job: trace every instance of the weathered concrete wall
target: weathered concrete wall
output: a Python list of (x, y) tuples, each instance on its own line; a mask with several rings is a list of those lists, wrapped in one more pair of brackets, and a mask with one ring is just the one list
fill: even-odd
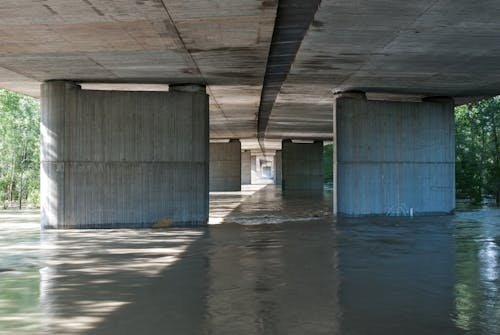
[(239, 140), (232, 140), (228, 143), (210, 143), (210, 191), (241, 191), (241, 144)]
[(317, 141), (313, 143), (294, 143), (289, 140), (284, 140), (282, 144), (282, 188), (284, 192), (294, 191), (317, 192), (322, 192), (323, 188), (323, 145), (322, 141)]
[(281, 150), (277, 150), (274, 157), (274, 181), (275, 185), (281, 185), (282, 183), (282, 152)]
[(336, 168), (337, 192), (336, 203), (338, 214), (351, 215), (409, 215), (411, 210), (416, 214), (439, 214), (452, 212), (455, 207), (455, 180), (454, 163), (455, 159), (453, 102), (450, 98), (439, 102), (399, 102), (367, 101), (362, 94), (351, 94), (337, 97), (334, 111), (334, 123), (337, 155), (334, 159), (334, 176)]
[(246, 185), (251, 184), (251, 151), (247, 150), (241, 152), (241, 183), (242, 185)]
[(204, 225), (208, 221), (208, 97), (201, 87), (198, 92), (176, 91), (174, 87), (168, 92), (83, 91), (71, 82), (53, 81), (42, 84), (42, 100), (41, 137), (42, 224), (43, 228), (104, 228), (149, 227), (160, 221), (165, 225)]

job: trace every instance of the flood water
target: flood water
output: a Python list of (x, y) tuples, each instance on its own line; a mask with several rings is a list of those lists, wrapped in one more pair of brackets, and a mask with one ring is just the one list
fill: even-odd
[(0, 334), (347, 334), (500, 334), (500, 209), (490, 209), (460, 212), (451, 217), (403, 218), (388, 217), (337, 219), (331, 216), (331, 195), (327, 192), (321, 197), (285, 197), (272, 185), (247, 187), (241, 193), (215, 193), (211, 195), (211, 223), (223, 223), (200, 229), (39, 231), (37, 211), (0, 212)]

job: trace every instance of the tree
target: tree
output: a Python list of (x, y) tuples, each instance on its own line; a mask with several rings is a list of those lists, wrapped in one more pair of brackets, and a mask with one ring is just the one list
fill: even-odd
[(17, 203), (20, 209), (24, 201), (29, 200), (37, 205), (39, 197), (39, 167), (40, 163), (39, 146), (39, 105), (38, 100), (5, 90), (0, 90), (0, 194), (5, 207)]
[(455, 111), (456, 141), (456, 180), (457, 196), (470, 198), (475, 203), (480, 203), (484, 193), (494, 195), (498, 205), (500, 198), (500, 97), (496, 97), (457, 107)]

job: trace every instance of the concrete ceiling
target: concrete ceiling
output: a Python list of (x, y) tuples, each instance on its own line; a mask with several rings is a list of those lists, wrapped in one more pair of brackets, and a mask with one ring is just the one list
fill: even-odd
[(43, 81), (53, 79), (67, 79), (79, 82), (144, 83), (194, 83), (207, 84), (210, 101), (211, 137), (219, 138), (255, 137), (258, 111), (263, 80), (273, 31), (277, 5), (275, 1), (236, 0), (16, 0), (1, 0), (0, 5), (0, 87), (39, 97), (39, 84)]
[(422, 96), (455, 96), (457, 102), (467, 101), (466, 97), (489, 96), (500, 94), (500, 1), (432, 0), (410, 1), (386, 0), (322, 0), (320, 6), (296, 56), (295, 60), (275, 102), (265, 134), (266, 138), (330, 138), (332, 131), (332, 92), (344, 90), (359, 90), (368, 92), (393, 93)]
[[(0, 87), (35, 96), (39, 96), (39, 85), (43, 80), (66, 79), (86, 83), (113, 83), (118, 90), (127, 83), (150, 84), (149, 89), (172, 83), (206, 83), (210, 99), (211, 138), (245, 138), (252, 148), (257, 145), (249, 139), (256, 139), (259, 128), (262, 138), (329, 139), (332, 135), (332, 90), (361, 90), (389, 96), (396, 94), (415, 97), (447, 95), (462, 99), (500, 94), (500, 1), (435, 0), (409, 1), (387, 0), (324, 0), (304, 11), (293, 10), (301, 1), (285, 0), (271, 0), (1, 0), (0, 5)], [(271, 99), (261, 100), (265, 79), (277, 74), (270, 61), (280, 56), (280, 44), (278, 28), (286, 31), (287, 43), (296, 43), (291, 63), (279, 83), (273, 82), (271, 86), (279, 88)], [(264, 102), (270, 107), (264, 123), (258, 128), (258, 116)], [(306, 22), (305, 31), (293, 26), (297, 21)], [(280, 141), (267, 141), (274, 149)]]

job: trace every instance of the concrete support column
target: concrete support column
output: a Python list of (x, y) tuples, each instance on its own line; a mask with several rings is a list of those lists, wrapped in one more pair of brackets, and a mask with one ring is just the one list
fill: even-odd
[(170, 88), (170, 92), (135, 92), (82, 90), (72, 82), (60, 81), (50, 81), (41, 85), (41, 182), (42, 228), (120, 228), (164, 226), (206, 225), (208, 218), (208, 97), (203, 86), (191, 85)]
[(241, 144), (239, 140), (232, 140), (228, 143), (210, 143), (210, 191), (241, 191)]
[(253, 184), (257, 182), (257, 157), (254, 155), (252, 155), (251, 158), (251, 183)]
[(281, 185), (282, 183), (282, 152), (281, 150), (277, 150), (274, 157), (274, 181), (275, 185)]
[(334, 211), (340, 215), (399, 215), (452, 213), (455, 207), (454, 105), (452, 99), (442, 99), (433, 101), (411, 102), (368, 101), (363, 93), (345, 93), (337, 95), (334, 106), (334, 176), (335, 182)]
[(283, 191), (288, 192), (296, 191), (303, 192), (322, 192), (323, 188), (323, 141), (316, 141), (313, 143), (294, 143), (290, 140), (284, 140), (282, 143), (282, 187)]
[(241, 152), (241, 183), (242, 185), (246, 185), (251, 184), (251, 152), (250, 150), (246, 150)]
[(257, 176), (258, 178), (262, 178), (262, 157), (256, 157), (256, 170)]

